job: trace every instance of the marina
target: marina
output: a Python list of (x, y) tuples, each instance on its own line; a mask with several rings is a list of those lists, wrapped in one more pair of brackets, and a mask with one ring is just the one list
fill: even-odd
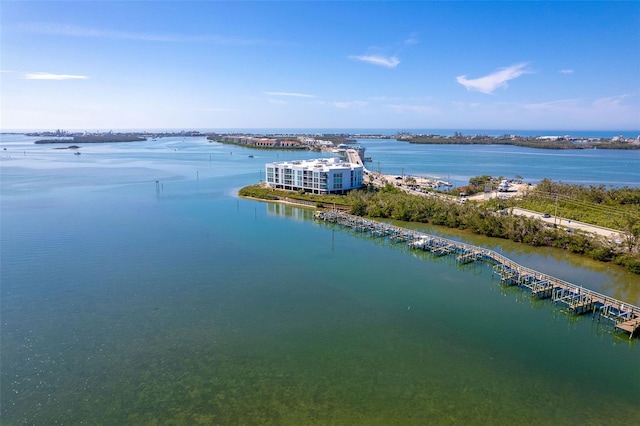
[(395, 242), (405, 242), (412, 248), (430, 252), (436, 256), (454, 256), (458, 264), (465, 264), (475, 262), (485, 262), (492, 265), (493, 273), (499, 276), (501, 285), (516, 286), (530, 291), (532, 297), (540, 299), (551, 299), (554, 304), (562, 306), (570, 313), (574, 315), (592, 314), (592, 320), (597, 321), (605, 320), (610, 322), (616, 332), (628, 333), (630, 340), (640, 332), (640, 307), (635, 306), (575, 284), (523, 266), (492, 250), (388, 224), (366, 219), (341, 212), (325, 210), (316, 212), (314, 216), (318, 220), (334, 223), (379, 237), (386, 237)]

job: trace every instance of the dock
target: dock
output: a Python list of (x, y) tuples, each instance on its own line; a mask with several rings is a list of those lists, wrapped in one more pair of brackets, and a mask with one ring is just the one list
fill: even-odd
[(317, 220), (334, 223), (377, 237), (387, 238), (395, 242), (405, 242), (411, 249), (427, 251), (436, 256), (453, 256), (458, 264), (467, 264), (477, 262), (482, 262), (492, 265), (492, 272), (500, 277), (500, 284), (506, 286), (516, 286), (530, 292), (531, 296), (538, 299), (550, 299), (553, 303), (562, 307), (574, 315), (592, 314), (592, 321), (608, 321), (613, 327), (614, 332), (629, 333), (629, 339), (640, 335), (640, 307), (619, 300), (521, 265), (492, 250), (429, 234), (363, 218), (338, 211), (316, 211), (314, 216)]

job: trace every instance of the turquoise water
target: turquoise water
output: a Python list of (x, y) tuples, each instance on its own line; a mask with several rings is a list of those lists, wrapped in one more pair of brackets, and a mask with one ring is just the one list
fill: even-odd
[[(47, 146), (36, 146), (17, 138), (2, 141), (1, 177), (1, 324), (0, 395), (2, 424), (538, 424), (637, 423), (640, 419), (640, 350), (637, 342), (612, 334), (609, 326), (566, 315), (546, 301), (535, 301), (519, 290), (500, 288), (485, 265), (458, 267), (450, 260), (410, 251), (405, 247), (314, 222), (308, 210), (237, 199), (236, 189), (261, 179), (264, 162), (321, 155), (311, 153), (255, 152), (196, 139), (166, 139), (155, 145), (143, 143), (83, 147), (81, 156)], [(610, 294), (621, 293), (639, 300), (640, 279), (612, 266), (593, 263), (555, 251), (523, 248), (514, 244), (432, 228), (436, 232), (497, 249), (521, 263)]]
[(590, 185), (601, 185), (618, 187), (627, 186), (636, 187), (640, 185), (640, 150), (627, 151), (619, 150), (565, 150), (557, 151), (498, 145), (428, 145), (412, 144), (390, 140), (375, 140), (363, 139), (358, 141), (366, 150), (366, 156), (371, 157), (372, 162), (366, 164), (370, 169), (387, 174), (401, 174), (419, 176), (437, 176), (449, 180), (456, 186), (467, 185), (470, 177), (485, 175), (508, 178), (513, 178), (519, 174), (526, 182), (536, 183), (545, 178), (573, 184)]

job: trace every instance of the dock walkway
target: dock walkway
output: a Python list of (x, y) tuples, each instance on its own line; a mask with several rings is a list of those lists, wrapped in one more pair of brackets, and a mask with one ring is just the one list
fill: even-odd
[(457, 263), (464, 264), (474, 262), (485, 262), (493, 265), (493, 273), (499, 275), (501, 284), (520, 287), (529, 290), (534, 298), (551, 298), (554, 303), (562, 305), (570, 312), (577, 315), (592, 313), (592, 319), (598, 321), (602, 319), (610, 321), (614, 325), (614, 330), (628, 333), (630, 339), (640, 333), (640, 307), (638, 307), (521, 265), (492, 250), (420, 232), (335, 211), (319, 211), (315, 213), (315, 219), (339, 224), (371, 235), (408, 243), (411, 248), (428, 251), (437, 256), (455, 256)]

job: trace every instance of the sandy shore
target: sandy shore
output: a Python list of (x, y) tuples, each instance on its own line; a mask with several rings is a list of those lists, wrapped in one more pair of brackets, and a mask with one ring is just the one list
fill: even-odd
[(496, 198), (508, 198), (516, 196), (520, 197), (525, 195), (529, 191), (533, 190), (536, 185), (524, 184), (513, 184), (510, 186), (509, 191), (504, 192), (500, 192), (496, 190), (489, 193), (479, 193), (472, 196), (467, 197), (468, 199), (478, 201), (482, 201), (487, 199)]
[[(388, 183), (408, 190), (408, 186), (430, 189), (438, 189), (446, 191), (448, 183), (445, 179), (428, 178), (412, 176), (406, 176), (386, 174), (381, 174), (374, 172), (370, 172), (365, 179), (365, 184), (370, 182), (370, 176), (373, 176), (373, 185), (382, 187)], [(493, 198), (507, 198), (517, 196), (523, 196), (527, 191), (531, 191), (535, 186), (530, 184), (523, 183), (519, 184), (514, 183), (510, 186), (509, 190), (500, 192), (495, 189), (491, 192), (486, 194), (482, 193), (475, 194), (466, 198), (470, 200), (481, 201)], [(420, 192), (420, 190), (415, 191), (412, 192)]]

